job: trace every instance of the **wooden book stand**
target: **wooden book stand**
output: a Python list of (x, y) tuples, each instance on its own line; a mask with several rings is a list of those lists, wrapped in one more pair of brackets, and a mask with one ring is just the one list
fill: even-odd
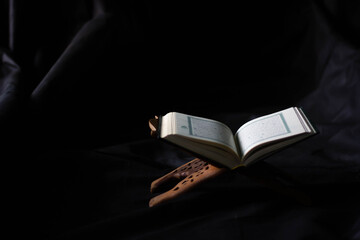
[[(159, 178), (152, 182), (150, 190), (152, 194), (157, 191), (162, 185), (175, 181), (179, 181), (173, 188), (163, 193), (152, 198), (149, 203), (149, 207), (153, 207), (178, 197), (189, 191), (195, 187), (208, 180), (216, 177), (227, 171), (231, 171), (230, 169), (223, 167), (216, 166), (204, 160), (196, 158), (179, 167), (167, 174)], [(310, 205), (310, 199), (303, 193), (297, 190), (285, 186), (285, 185), (281, 183), (285, 181), (292, 184), (296, 182), (292, 177), (284, 173), (272, 166), (263, 162), (259, 162), (255, 168), (239, 168), (235, 171), (240, 174), (242, 174), (253, 180), (278, 192), (295, 198), (300, 203), (306, 205)], [(159, 123), (158, 117), (149, 120), (149, 125), (151, 132), (150, 131), (151, 136), (156, 137)]]

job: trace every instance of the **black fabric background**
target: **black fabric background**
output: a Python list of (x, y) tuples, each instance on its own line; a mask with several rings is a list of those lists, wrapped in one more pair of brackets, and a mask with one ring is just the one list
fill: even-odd
[[(276, 2), (266, 1), (232, 2), (110, 1), (33, 1), (5, 0), (0, 2), (0, 123), (1, 133), (0, 152), (3, 174), (4, 226), (14, 238), (31, 236), (37, 239), (311, 239), (360, 239), (359, 183), (360, 179), (360, 51), (360, 4), (356, 1), (306, 1)], [(149, 137), (147, 122), (153, 115), (176, 111), (217, 119), (226, 123), (234, 130), (249, 119), (292, 106), (301, 106), (320, 131), (318, 135), (268, 158), (264, 162), (300, 180), (295, 187), (308, 194), (313, 204), (306, 206), (253, 181), (242, 174), (232, 172), (209, 182), (180, 198), (155, 208), (148, 208), (150, 182), (189, 160), (191, 156)]]

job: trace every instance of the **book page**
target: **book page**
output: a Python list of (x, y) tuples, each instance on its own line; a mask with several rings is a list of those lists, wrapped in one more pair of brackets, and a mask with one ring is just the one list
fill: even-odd
[(295, 112), (294, 108), (289, 108), (289, 109), (252, 120), (240, 127), (235, 136), (240, 146), (240, 150), (243, 157), (247, 152), (248, 152), (255, 147), (268, 142), (273, 141), (295, 135), (305, 131), (302, 125)]
[(175, 113), (175, 133), (192, 138), (196, 138), (196, 139), (205, 141), (224, 145), (230, 148), (235, 152), (237, 152), (236, 148), (233, 134), (229, 127), (222, 123), (214, 120), (198, 117), (193, 116), (179, 113)]

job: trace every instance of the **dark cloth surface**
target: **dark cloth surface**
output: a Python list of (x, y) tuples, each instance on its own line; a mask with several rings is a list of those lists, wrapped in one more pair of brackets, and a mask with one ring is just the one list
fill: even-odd
[[(0, 123), (1, 131), (0, 154), (3, 165), (6, 228), (14, 238), (27, 236), (39, 239), (306, 239), (360, 239), (360, 17), (360, 5), (355, 1), (302, 1), (275, 3), (269, 1), (248, 3), (212, 2), (91, 1), (9, 1), (0, 2)], [(250, 171), (266, 176), (279, 171), (294, 177), (298, 182), (290, 187), (302, 192), (311, 199), (311, 204), (304, 205), (253, 180), (241, 171), (230, 172), (199, 187), (178, 199), (154, 208), (148, 208), (147, 204), (152, 195), (149, 190), (152, 181), (193, 158), (189, 154), (150, 138), (147, 122), (153, 115), (176, 111), (217, 119), (229, 125), (234, 131), (251, 118), (286, 108), (291, 106), (301, 106), (321, 133), (312, 138), (288, 148), (264, 160), (264, 165), (253, 166)]]

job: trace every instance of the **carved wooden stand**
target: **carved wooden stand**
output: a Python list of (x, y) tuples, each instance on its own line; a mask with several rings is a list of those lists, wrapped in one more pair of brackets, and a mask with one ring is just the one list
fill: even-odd
[[(152, 182), (150, 191), (153, 193), (160, 189), (165, 184), (175, 181), (179, 181), (173, 188), (152, 198), (149, 203), (150, 208), (165, 202), (169, 201), (187, 192), (207, 180), (217, 177), (227, 171), (232, 171), (224, 167), (219, 167), (198, 158), (195, 159), (181, 166), (176, 169)], [(282, 194), (293, 197), (297, 201), (302, 204), (306, 205), (310, 205), (310, 200), (303, 192), (287, 187), (280, 182), (279, 179), (289, 182), (294, 183), (295, 181), (292, 177), (285, 174), (273, 167), (265, 163), (256, 163), (259, 167), (251, 169), (243, 168), (238, 170), (234, 170), (261, 184)], [(158, 117), (149, 120), (149, 126), (151, 130), (150, 134), (154, 137), (157, 136), (158, 124), (159, 124)]]

